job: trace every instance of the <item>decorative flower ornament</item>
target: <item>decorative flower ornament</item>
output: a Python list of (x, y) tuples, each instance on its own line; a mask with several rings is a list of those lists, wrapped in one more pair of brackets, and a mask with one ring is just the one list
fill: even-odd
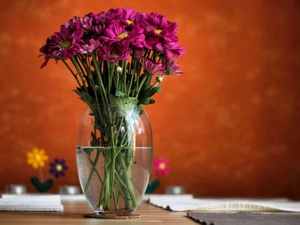
[(57, 179), (58, 178), (61, 176), (65, 176), (65, 171), (68, 170), (68, 166), (66, 165), (66, 161), (63, 159), (61, 159), (55, 158), (54, 162), (51, 162), (50, 164), (50, 168), (49, 173), (54, 175)]
[[(40, 149), (35, 147), (32, 150), (27, 153), (27, 164), (32, 166), (34, 169), (38, 169), (39, 171), (39, 178), (35, 176), (31, 177), (30, 180), (33, 185), (34, 185), (38, 192), (42, 192), (40, 193), (46, 192), (52, 187), (54, 182), (51, 178), (45, 179), (43, 173), (42, 168), (46, 166), (45, 162), (49, 159), (44, 149)], [(55, 158), (54, 162), (49, 163), (50, 167), (49, 173), (54, 175), (57, 179), (60, 176), (64, 176), (65, 172), (68, 168), (64, 159), (59, 159)]]
[(163, 176), (168, 174), (170, 170), (169, 160), (168, 162), (168, 160), (161, 157), (154, 160), (154, 167), (155, 171), (158, 176)]
[(32, 166), (34, 169), (38, 169), (40, 167), (44, 167), (45, 165), (45, 161), (49, 160), (48, 159), (48, 157), (45, 153), (45, 150), (43, 149), (33, 148), (32, 151), (28, 152), (27, 155), (27, 164)]
[(162, 157), (158, 157), (160, 158), (155, 159), (153, 163), (154, 166), (154, 170), (155, 174), (151, 181), (148, 185), (146, 191), (147, 194), (153, 193), (159, 186), (160, 182), (158, 178), (156, 177), (161, 176), (169, 175), (168, 174), (171, 168), (168, 160)]

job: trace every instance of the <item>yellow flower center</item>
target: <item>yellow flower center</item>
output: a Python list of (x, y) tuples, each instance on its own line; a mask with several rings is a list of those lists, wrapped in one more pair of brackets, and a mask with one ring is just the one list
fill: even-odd
[(118, 39), (121, 40), (129, 36), (128, 35), (125, 31), (125, 33), (123, 33), (119, 35), (118, 34)]
[(165, 163), (160, 163), (159, 165), (159, 169), (162, 170), (164, 170), (166, 167)]
[(159, 34), (163, 31), (161, 30), (158, 29), (158, 30), (153, 31), (158, 34)]
[(66, 41), (62, 43), (60, 47), (63, 48), (67, 48), (71, 46), (71, 42), (70, 41)]
[(130, 25), (134, 23), (130, 20), (126, 20), (127, 24)]
[(58, 164), (56, 166), (56, 171), (62, 171), (63, 169), (62, 165)]

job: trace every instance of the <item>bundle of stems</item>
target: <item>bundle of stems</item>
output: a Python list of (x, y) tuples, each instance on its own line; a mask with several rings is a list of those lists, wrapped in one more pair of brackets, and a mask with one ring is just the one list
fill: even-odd
[[(160, 80), (155, 81), (153, 85), (150, 84), (153, 75), (144, 72), (138, 59), (124, 60), (117, 62), (103, 62), (97, 58), (97, 55), (93, 53), (88, 57), (79, 54), (72, 57), (70, 66), (67, 61), (62, 60), (69, 69), (78, 83), (78, 87), (74, 90), (81, 100), (87, 104), (90, 109), (90, 113), (93, 123), (90, 146), (95, 148), (88, 147), (83, 149), (88, 156), (91, 164), (91, 170), (83, 192), (88, 191), (92, 179), (95, 175), (101, 184), (101, 190), (99, 190), (99, 198), (97, 207), (107, 210), (112, 210), (112, 206), (117, 210), (124, 210), (119, 208), (121, 198), (124, 203), (125, 210), (132, 210), (137, 207), (137, 202), (133, 184), (134, 178), (131, 169), (136, 163), (134, 160), (135, 150), (135, 128), (140, 116), (143, 112), (142, 108), (142, 104), (153, 102), (150, 97), (161, 89), (157, 87)], [(97, 168), (101, 155), (104, 159), (103, 174)], [(90, 157), (93, 151), (96, 151), (94, 159)]]

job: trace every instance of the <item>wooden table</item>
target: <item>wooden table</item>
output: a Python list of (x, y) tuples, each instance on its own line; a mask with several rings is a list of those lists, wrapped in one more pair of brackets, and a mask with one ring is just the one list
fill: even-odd
[(61, 225), (82, 225), (105, 224), (113, 224), (136, 225), (149, 225), (155, 223), (160, 223), (165, 225), (182, 224), (187, 225), (191, 224), (195, 225), (197, 223), (187, 217), (185, 212), (173, 212), (162, 209), (154, 206), (143, 201), (138, 208), (135, 213), (140, 214), (142, 218), (138, 219), (103, 219), (83, 218), (83, 214), (87, 214), (92, 213), (91, 209), (85, 201), (71, 200), (61, 201), (64, 206), (64, 212), (0, 212), (0, 225), (46, 225), (50, 224)]

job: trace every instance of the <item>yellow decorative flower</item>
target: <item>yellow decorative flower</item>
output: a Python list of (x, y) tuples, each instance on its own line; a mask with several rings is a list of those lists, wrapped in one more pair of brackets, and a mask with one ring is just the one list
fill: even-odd
[(34, 169), (38, 169), (40, 167), (44, 167), (45, 165), (45, 161), (49, 160), (48, 159), (48, 156), (46, 154), (44, 149), (33, 148), (32, 151), (28, 152), (27, 155), (27, 164), (32, 165), (32, 166)]

